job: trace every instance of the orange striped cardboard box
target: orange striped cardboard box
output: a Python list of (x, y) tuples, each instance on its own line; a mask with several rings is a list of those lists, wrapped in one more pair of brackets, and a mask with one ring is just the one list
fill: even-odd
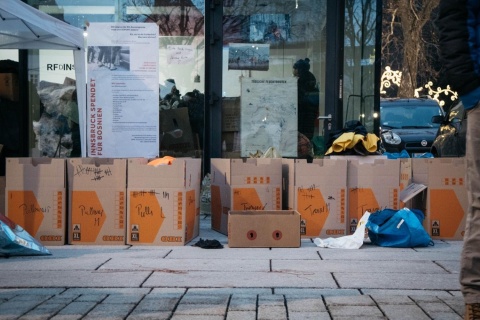
[(184, 245), (199, 235), (200, 199), (201, 173), (201, 159), (195, 158), (177, 158), (168, 165), (155, 166), (149, 165), (147, 159), (128, 159), (128, 177), (127, 192), (128, 198), (127, 227), (127, 243), (133, 245), (142, 245), (177, 246)]
[(41, 157), (41, 158), (6, 158), (5, 215), (17, 224), (24, 228), (30, 235), (45, 245), (64, 245), (66, 241), (66, 184), (65, 159)]
[(261, 210), (282, 210), (282, 159), (278, 158), (259, 158), (237, 159), (217, 159), (215, 158), (211, 160), (211, 197), (212, 229), (224, 234), (228, 235), (228, 211)]
[(100, 245), (125, 245), (126, 221), (126, 159), (100, 158), (72, 158), (67, 160), (67, 164), (69, 195), (69, 219), (68, 238), (69, 244), (82, 245), (90, 244)]

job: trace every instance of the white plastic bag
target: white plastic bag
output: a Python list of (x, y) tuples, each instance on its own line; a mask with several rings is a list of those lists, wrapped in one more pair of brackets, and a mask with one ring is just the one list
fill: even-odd
[(370, 212), (366, 211), (358, 223), (356, 230), (352, 235), (345, 236), (336, 238), (332, 238), (322, 239), (318, 238), (314, 239), (314, 243), (319, 247), (326, 248), (355, 249), (359, 249), (363, 244), (365, 237), (365, 226), (368, 221), (369, 215), (370, 217)]

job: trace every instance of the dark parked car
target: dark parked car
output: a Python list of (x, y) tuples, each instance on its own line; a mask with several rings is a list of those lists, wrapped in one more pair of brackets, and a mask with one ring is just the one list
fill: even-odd
[(405, 149), (411, 156), (430, 152), (432, 144), (436, 136), (440, 124), (432, 121), (434, 116), (439, 116), (443, 118), (444, 114), (443, 110), (435, 100), (428, 98), (397, 98), (393, 99), (381, 99), (380, 106), (380, 119), (381, 141), (384, 151), (391, 153), (398, 153)]
[(452, 107), (445, 117), (437, 117), (432, 120), (440, 124), (437, 136), (431, 148), (431, 153), (436, 157), (461, 157), (465, 155), (467, 122), (467, 114), (464, 109), (463, 104), (460, 102)]

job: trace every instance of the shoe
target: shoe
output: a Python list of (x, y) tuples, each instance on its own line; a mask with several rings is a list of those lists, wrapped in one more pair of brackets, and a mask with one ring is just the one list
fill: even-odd
[(480, 303), (476, 303), (472, 304), (466, 304), (465, 307), (465, 314), (464, 319), (467, 320), (480, 320)]

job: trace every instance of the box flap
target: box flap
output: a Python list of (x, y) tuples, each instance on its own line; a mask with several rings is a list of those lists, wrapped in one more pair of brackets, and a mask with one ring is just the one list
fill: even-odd
[(27, 184), (30, 191), (31, 190), (38, 190), (47, 187), (57, 189), (62, 189), (66, 187), (66, 180), (65, 169), (66, 163), (64, 158), (57, 158), (39, 157), (37, 158), (25, 157), (19, 158), (6, 158), (6, 172), (5, 172), (7, 187), (9, 189), (24, 189)]
[(96, 189), (126, 189), (126, 174), (127, 160), (119, 158), (95, 158), (71, 158), (67, 160), (67, 169), (68, 185), (71, 191), (89, 190)]
[(421, 192), (427, 188), (425, 185), (416, 183), (412, 183), (405, 188), (405, 189), (400, 192), (400, 199), (403, 203), (408, 201)]
[(144, 161), (137, 159), (129, 159), (128, 164), (128, 171), (127, 178), (129, 190), (138, 189), (144, 190), (147, 188), (170, 188), (191, 189), (196, 187), (200, 188), (201, 159), (195, 158), (177, 158), (169, 165), (154, 166), (150, 165)]

